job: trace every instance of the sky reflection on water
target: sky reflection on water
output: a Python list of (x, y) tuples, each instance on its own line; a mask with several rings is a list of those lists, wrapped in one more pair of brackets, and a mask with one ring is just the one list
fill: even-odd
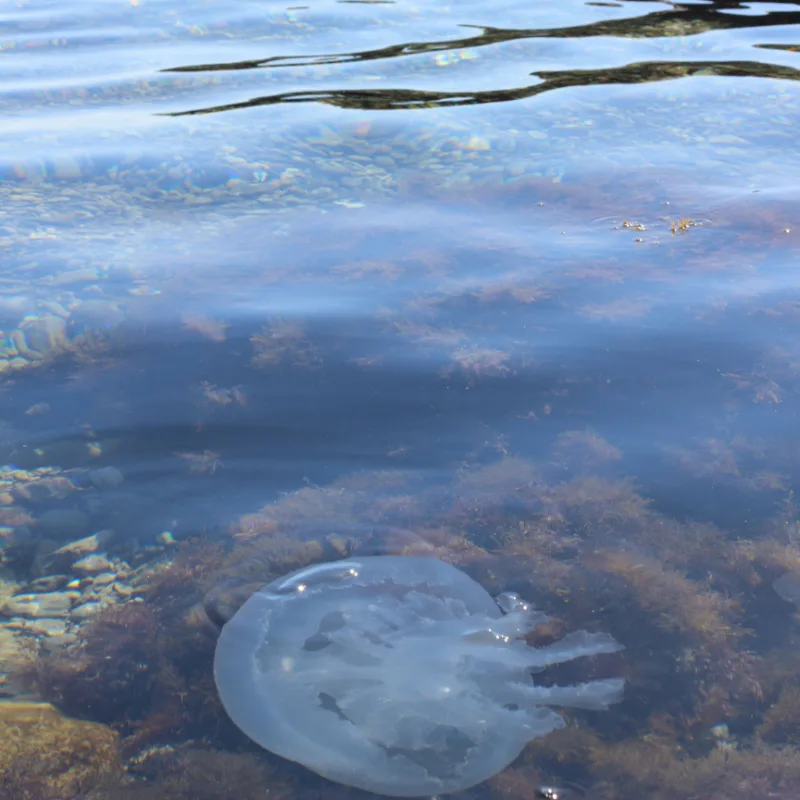
[[(521, 3), (481, 4), (320, 2), (296, 9), (277, 2), (204, 5), (133, 0), (130, 4), (31, 2), (0, 7), (3, 124), (0, 136), (0, 368), (3, 406), (0, 454), (10, 488), (0, 510), (5, 560), (27, 582), (58, 514), (70, 513), (75, 536), (113, 527), (121, 559), (157, 552), (165, 530), (182, 542), (203, 533), (228, 545), (249, 542), (251, 513), (259, 536), (273, 532), (260, 513), (299, 539), (397, 524), (451, 531), (475, 547), (523, 552), (529, 514), (570, 539), (540, 572), (551, 586), (562, 580), (585, 600), (560, 611), (582, 625), (581, 608), (613, 625), (608, 574), (636, 587), (636, 568), (590, 552), (615, 543), (646, 571), (668, 562), (664, 588), (696, 609), (753, 591), (725, 643), (695, 645), (716, 668), (785, 692), (776, 667), (766, 678), (767, 642), (795, 645), (790, 613), (765, 591), (780, 570), (800, 568), (793, 493), (798, 477), (798, 341), (800, 6), (790, 3)], [(672, 736), (693, 757), (717, 752), (725, 738), (709, 732), (731, 712), (750, 743), (766, 729), (731, 699), (726, 711), (640, 712), (656, 666), (632, 658), (633, 701), (608, 729), (615, 736)], [(711, 562), (673, 563), (643, 531), (663, 525), (688, 539), (718, 524), (732, 549), (751, 539), (759, 580)], [(576, 776), (598, 785), (598, 797), (642, 799), (647, 780), (627, 784), (618, 768)], [(683, 659), (693, 646), (667, 651), (692, 701), (719, 684)], [(369, 477), (347, 513), (326, 506), (332, 496), (348, 498), (360, 472), (401, 476), (407, 498)], [(614, 507), (608, 518), (571, 518), (567, 487)], [(17, 486), (52, 466), (75, 484), (38, 493)], [(521, 494), (538, 485), (536, 501), (518, 500), (508, 477), (525, 471), (534, 463), (545, 477), (520, 480)], [(746, 625), (757, 628), (755, 653), (738, 646)], [(521, 513), (519, 539), (479, 527), (513, 525)], [(478, 499), (458, 506), (473, 473)], [(97, 479), (100, 468), (119, 469), (122, 482)], [(494, 792), (526, 800), (511, 782)], [(774, 631), (757, 615), (765, 608), (776, 618)]]
[[(305, 430), (302, 478), (324, 482), (334, 463), (381, 466), (381, 453), (408, 449), (421, 408), (432, 407), (449, 443), (425, 454), (415, 445), (415, 466), (447, 473), (469, 452), (475, 431), (488, 427), (512, 451), (534, 458), (544, 445), (529, 429), (589, 428), (623, 445), (632, 473), (656, 484), (675, 471), (664, 450), (715, 437), (766, 436), (780, 474), (787, 470), (779, 441), (794, 418), (796, 348), (791, 323), (798, 247), (795, 52), (774, 47), (796, 33), (797, 6), (778, 3), (746, 17), (724, 4), (677, 7), (632, 2), (618, 5), (503, 6), (487, 23), (484, 7), (327, 4), (301, 9), (246, 4), (222, 11), (168, 3), (134, 3), (127, 10), (85, 3), (63, 15), (41, 3), (6, 12), (4, 50), (9, 127), (3, 135), (0, 236), (6, 258), (0, 307), (7, 345), (9, 459), (18, 451), (20, 430), (41, 442), (68, 439), (84, 424), (149, 439), (145, 431), (194, 424), (199, 386), (242, 386), (250, 398), (235, 424), (253, 425), (271, 413), (276, 390), (291, 409), (312, 393), (320, 406), (307, 417), (268, 426)], [(260, 104), (255, 91), (295, 96), (322, 91), (321, 102)], [(356, 428), (341, 422), (355, 406), (374, 444), (362, 450)], [(261, 503), (287, 484), (267, 475), (252, 502)], [(518, 89), (533, 74), (553, 90), (541, 95)], [(287, 460), (293, 438), (277, 449), (265, 446), (263, 460)], [(46, 397), (50, 411), (43, 417), (15, 417)], [(242, 104), (242, 109), (184, 117), (170, 115)], [(413, 110), (379, 110), (395, 93)], [(260, 356), (258, 336), (287, 349)], [(461, 413), (433, 398), (462, 394)], [(439, 107), (448, 92), (465, 107)], [(106, 416), (93, 393), (107, 392)]]

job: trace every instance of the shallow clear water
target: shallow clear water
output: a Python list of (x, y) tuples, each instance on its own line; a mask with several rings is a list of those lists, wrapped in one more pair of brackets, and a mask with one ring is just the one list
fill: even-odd
[[(45, 451), (24, 464), (79, 459), (82, 424), (116, 444), (94, 459), (125, 467), (136, 505), (143, 485), (178, 477), (172, 452), (213, 450), (224, 463), (211, 484), (234, 484), (259, 503), (303, 479), (321, 483), (343, 470), (391, 465), (445, 475), (490, 434), (507, 437), (514, 453), (537, 456), (560, 431), (588, 427), (621, 447), (631, 472), (680, 504), (681, 482), (664, 447), (698, 449), (706, 438), (768, 437), (773, 470), (795, 421), (793, 295), (796, 291), (798, 63), (793, 47), (800, 7), (790, 4), (696, 4), (672, 8), (659, 3), (466, 5), (322, 2), (290, 9), (279, 3), (220, 4), (138, 3), (10, 4), (3, 8), (2, 246), (1, 322), (7, 335), (32, 316), (63, 316), (68, 340), (88, 330), (107, 340), (107, 363), (78, 367), (59, 356), (48, 369), (6, 368), (6, 458), (18, 461), (20, 441)], [(288, 348), (261, 364), (251, 337), (265, 325), (268, 338), (290, 325)], [(204, 399), (202, 385), (241, 386), (242, 404)], [(191, 527), (194, 487), (188, 484), (172, 515)], [(160, 510), (132, 522), (142, 535), (169, 527)], [(212, 503), (223, 521), (249, 501)], [(24, 410), (46, 401), (50, 410), (26, 419)]]
[[(311, 0), (307, 3), (42, 2), (0, 4), (0, 328), (2, 332), (0, 461), (12, 472), (53, 466), (65, 471), (70, 488), (11, 498), (0, 522), (10, 543), (24, 515), (35, 542), (113, 528), (128, 549), (154, 547), (165, 530), (180, 541), (203, 532), (220, 537), (238, 518), (305, 486), (323, 486), (356, 471), (392, 470), (445, 492), (463, 468), (517, 457), (547, 465), (566, 480), (579, 472), (564, 448), (579, 437), (592, 475), (612, 480), (631, 476), (654, 509), (670, 518), (720, 525), (734, 541), (769, 523), (798, 481), (800, 252), (800, 5), (780, 2), (436, 2)], [(123, 481), (91, 478), (103, 466), (118, 469)], [(355, 517), (329, 522), (331, 530), (369, 524)], [(23, 571), (31, 561), (9, 547), (8, 561)]]

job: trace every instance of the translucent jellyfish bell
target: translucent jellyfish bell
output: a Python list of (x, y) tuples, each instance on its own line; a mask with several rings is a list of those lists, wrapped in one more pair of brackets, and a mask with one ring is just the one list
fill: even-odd
[(784, 574), (774, 581), (772, 585), (774, 589), (780, 597), (788, 602), (800, 605), (800, 571), (793, 571)]
[(224, 707), (237, 726), (263, 747), (337, 782), (385, 795), (428, 796), (461, 790), (483, 781), (512, 762), (528, 741), (564, 725), (550, 705), (603, 709), (621, 697), (622, 679), (601, 680), (572, 686), (534, 686), (531, 672), (579, 656), (618, 651), (622, 647), (608, 634), (573, 633), (549, 647), (531, 648), (521, 638), (547, 618), (510, 593), (495, 600), (478, 584), (452, 565), (426, 557), (376, 556), (311, 566), (269, 584), (251, 596), (222, 629), (215, 655), (215, 679)]

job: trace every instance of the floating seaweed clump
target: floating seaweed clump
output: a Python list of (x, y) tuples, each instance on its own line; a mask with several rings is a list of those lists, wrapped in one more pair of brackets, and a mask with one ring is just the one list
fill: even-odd
[(287, 365), (297, 368), (316, 369), (322, 365), (322, 359), (317, 347), (309, 341), (300, 325), (287, 321), (275, 320), (262, 327), (260, 331), (254, 334), (250, 340), (253, 345), (252, 365), (260, 368)]

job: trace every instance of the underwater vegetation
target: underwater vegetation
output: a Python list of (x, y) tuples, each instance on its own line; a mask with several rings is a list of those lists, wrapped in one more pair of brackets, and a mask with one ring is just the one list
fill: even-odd
[(288, 364), (297, 368), (314, 369), (320, 367), (321, 359), (316, 347), (307, 338), (301, 326), (295, 323), (276, 320), (263, 328), (252, 336), (250, 340), (253, 346), (252, 364), (256, 367), (263, 367)]
[(64, 647), (34, 653), (25, 672), (25, 680), (42, 698), (51, 701), (68, 714), (110, 724), (120, 733), (123, 752), (129, 753), (178, 733), (190, 733), (218, 707), (210, 669), (214, 642), (192, 618), (192, 604), (201, 596), (202, 576), (220, 557), (219, 548), (206, 543), (194, 543), (173, 563), (158, 564), (146, 573), (146, 585), (135, 586), (135, 596), (123, 604), (109, 606), (97, 613), (81, 626), (77, 642)]
[(283, 800), (292, 797), (292, 788), (287, 780), (277, 775), (274, 767), (252, 754), (224, 752), (197, 745), (177, 748), (167, 747), (152, 750), (137, 761), (136, 770), (151, 776), (149, 780), (110, 780), (86, 796), (86, 800), (160, 800), (164, 798), (171, 800), (223, 800), (232, 796), (244, 800)]
[[(251, 240), (260, 265), (252, 289), (284, 281), (305, 293), (318, 282), (372, 300), (371, 285), (386, 284), (393, 305), (424, 272), (428, 293), (410, 298), (408, 307), (375, 310), (378, 323), (392, 329), (402, 350), (441, 361), (441, 375), (476, 392), (521, 373), (533, 342), (537, 375), (562, 357), (549, 352), (548, 309), (577, 310), (578, 323), (594, 331), (627, 320), (636, 332), (656, 329), (663, 283), (693, 270), (704, 278), (687, 304), (712, 317), (729, 296), (742, 309), (741, 290), (760, 292), (771, 282), (759, 258), (776, 256), (777, 214), (765, 214), (756, 194), (717, 188), (755, 164), (756, 182), (779, 190), (780, 157), (759, 148), (759, 125), (738, 148), (712, 140), (726, 122), (709, 96), (693, 101), (686, 77), (727, 86), (721, 104), (759, 116), (767, 137), (791, 138), (797, 70), (753, 63), (690, 61), (656, 59), (604, 69), (537, 71), (536, 86), (504, 93), (361, 91), (327, 96), (340, 105), (413, 105), (420, 124), (397, 123), (327, 108), (347, 124), (309, 128), (279, 122), (283, 108), (271, 108), (269, 131), (217, 113), (186, 140), (149, 140), (104, 157), (105, 122), (73, 156), (41, 161), (36, 142), (19, 141), (27, 163), (1, 166), (7, 289), (63, 298), (64, 309), (25, 306), (6, 323), (0, 366), (11, 397), (32, 374), (75, 360), (88, 384), (84, 362), (104, 361), (106, 336), (80, 332), (88, 314), (102, 331), (114, 315), (175, 313), (204, 282), (223, 290), (208, 268), (221, 239), (231, 285), (242, 240)], [(514, 457), (508, 438), (489, 430), (486, 448), (440, 487), (402, 471), (360, 474), (292, 492), (234, 523), (229, 534), (175, 548), (135, 576), (129, 598), (81, 623), (76, 643), (62, 644), (40, 637), (25, 671), (29, 687), (58, 710), (39, 719), (40, 733), (1, 737), (47, 744), (32, 760), (23, 753), (0, 765), (0, 798), (224, 798), (358, 797), (252, 745), (225, 714), (212, 678), (218, 631), (261, 588), (293, 571), (373, 552), (432, 557), (457, 567), (492, 595), (517, 594), (549, 617), (526, 636), (527, 650), (550, 652), (572, 631), (608, 632), (628, 647), (609, 664), (592, 657), (550, 665), (535, 676), (537, 690), (587, 684), (621, 673), (628, 683), (624, 700), (600, 715), (572, 708), (554, 710), (562, 727), (531, 741), (510, 767), (468, 795), (534, 799), (541, 783), (577, 781), (592, 798), (688, 800), (797, 797), (797, 604), (782, 577), (800, 569), (796, 511), (780, 508), (771, 522), (743, 521), (731, 531), (660, 507), (628, 479), (621, 449), (590, 430), (567, 432), (536, 463)], [(533, 48), (550, 60), (579, 36), (615, 37), (614, 50), (630, 37), (653, 37), (646, 47), (681, 51), (709, 29), (749, 27), (748, 16), (700, 6), (659, 5), (641, 21), (615, 19), (627, 9), (591, 10), (616, 17), (581, 31), (466, 29), (476, 34), (355, 55), (383, 86), (404, 84), (383, 67), (411, 63), (413, 85), (453, 84), (449, 69), (433, 79), (414, 64), (455, 62), (485, 75), (484, 56), (497, 49), (519, 66)], [(756, 298), (754, 315), (781, 311), (779, 341), (788, 350), (754, 366), (746, 353), (715, 369), (727, 401), (725, 426), (705, 426), (694, 443), (670, 441), (673, 462), (696, 480), (723, 483), (769, 505), (792, 478), (745, 462), (766, 460), (725, 439), (729, 409), (753, 404), (789, 416), (797, 385), (795, 308), (777, 306)], [(372, 259), (322, 258), (338, 227), (370, 227), (364, 200), (399, 197), (481, 202), (499, 207), (510, 241), (487, 254), (494, 281), (463, 279), (471, 264), (445, 241), (418, 257), (405, 249), (426, 244), (402, 232)], [(241, 349), (253, 368), (240, 391), (234, 371), (194, 375), (189, 393), (200, 421), (257, 406), (256, 384), (275, 385), (293, 368), (328, 381), (334, 346), (294, 318), (260, 320)], [(194, 64), (194, 74), (82, 87), (79, 83), (4, 94), (18, 112), (31, 100), (98, 120), (109, 101), (140, 111), (142, 101), (197, 109), (195, 89), (236, 75)], [(32, 480), (3, 476), (0, 521), (4, 538), (35, 521), (32, 546), (51, 520), (28, 506), (73, 492), (69, 483), (43, 474)], [(247, 25), (196, 29), (213, 4), (157, 13), (159, 46), (193, 29), (229, 51), (228, 37), (252, 37)], [(182, 315), (183, 332), (210, 351), (235, 339), (239, 327), (226, 321), (225, 290), (208, 312)], [(173, 466), (199, 478), (231, 475), (234, 461), (224, 448), (199, 442), (175, 445)], [(550, 263), (534, 220), (548, 230), (564, 220), (586, 240), (617, 242), (609, 259), (558, 250)], [(260, 212), (295, 208), (350, 213), (331, 215), (312, 244), (307, 225), (282, 232), (297, 258), (265, 244), (279, 226)], [(312, 25), (268, 22), (254, 20), (262, 50), (316, 53)], [(518, 428), (543, 428), (571, 405), (560, 395), (527, 394), (515, 414)], [(281, 71), (315, 81), (331, 68), (329, 55), (269, 58), (280, 71), (252, 68), (257, 83)], [(645, 81), (671, 81), (675, 102), (638, 106), (608, 98), (603, 83), (618, 96), (641, 92)], [(444, 104), (491, 101), (492, 125), (448, 124)], [(767, 108), (749, 91), (742, 109), (735, 88), (742, 73), (749, 84), (785, 77)], [(361, 368), (387, 360), (366, 323)], [(583, 168), (607, 144), (615, 147), (602, 176), (586, 178)], [(653, 205), (709, 176), (712, 193), (684, 191), (668, 212)], [(535, 98), (536, 107), (521, 105), (520, 131), (512, 132), (507, 110), (521, 93)], [(766, 11), (762, 40), (798, 15)], [(87, 763), (81, 741), (118, 742)], [(117, 369), (144, 338), (133, 337), (114, 353)], [(246, 85), (224, 84), (212, 94), (248, 96)], [(265, 89), (273, 100), (319, 101), (319, 94), (305, 98)], [(33, 553), (8, 564), (23, 581)], [(153, 262), (164, 257), (177, 280), (163, 280)], [(73, 135), (45, 132), (53, 153)], [(554, 97), (591, 94), (593, 102), (550, 103)], [(67, 221), (49, 220), (63, 191)], [(568, 290), (585, 282), (592, 297), (589, 305)], [(50, 421), (39, 403), (22, 422)], [(609, 111), (630, 125), (602, 130)], [(86, 438), (90, 457), (103, 457), (100, 440)], [(254, 209), (251, 234), (235, 218)], [(529, 329), (512, 331), (518, 305)], [(504, 213), (503, 203), (517, 206), (525, 220)], [(338, 6), (371, 15), (374, 5)], [(625, 299), (603, 289), (623, 283)], [(706, 215), (723, 194), (727, 205)], [(110, 306), (121, 291), (122, 311)]]
[(97, 723), (66, 718), (48, 703), (5, 701), (0, 704), (0, 793), (5, 800), (55, 800), (75, 797), (119, 769), (119, 736), (109, 728)]
[[(29, 686), (66, 715), (99, 724), (118, 745), (114, 762), (84, 795), (64, 791), (60, 797), (231, 797), (199, 775), (238, 769), (243, 781), (264, 782), (271, 796), (314, 793), (356, 796), (358, 790), (338, 787), (260, 749), (226, 715), (213, 680), (214, 650), (221, 627), (269, 595), (293, 572), (327, 562), (337, 570), (387, 553), (455, 567), (487, 596), (508, 593), (524, 598), (542, 617), (534, 627), (520, 626), (530, 652), (543, 658), (574, 630), (612, 637), (627, 648), (610, 662), (595, 658), (556, 660), (534, 676), (533, 692), (621, 677), (626, 683), (623, 699), (603, 714), (570, 707), (547, 709), (540, 721), (547, 736), (520, 736), (522, 751), (510, 767), (466, 794), (533, 800), (537, 785), (577, 783), (598, 800), (755, 800), (798, 797), (800, 789), (798, 650), (800, 643), (793, 577), (800, 569), (797, 510), (791, 494), (746, 534), (728, 532), (708, 522), (684, 521), (665, 515), (624, 476), (609, 477), (620, 465), (620, 450), (592, 431), (577, 431), (561, 436), (538, 464), (508, 454), (461, 468), (450, 483), (435, 486), (398, 471), (351, 474), (322, 487), (305, 486), (234, 522), (227, 536), (184, 543), (138, 571), (131, 599), (97, 614), (81, 626), (78, 642), (33, 653), (24, 673)], [(368, 674), (373, 654), (348, 642), (346, 628), (317, 616), (309, 615), (306, 656), (330, 646)], [(356, 703), (347, 686), (335, 681), (328, 692), (334, 705)], [(330, 776), (312, 760), (284, 750), (256, 734), (256, 741)], [(504, 691), (487, 673), (483, 684), (490, 693)], [(241, 797), (263, 796), (245, 786)], [(220, 686), (227, 706), (232, 691)]]

